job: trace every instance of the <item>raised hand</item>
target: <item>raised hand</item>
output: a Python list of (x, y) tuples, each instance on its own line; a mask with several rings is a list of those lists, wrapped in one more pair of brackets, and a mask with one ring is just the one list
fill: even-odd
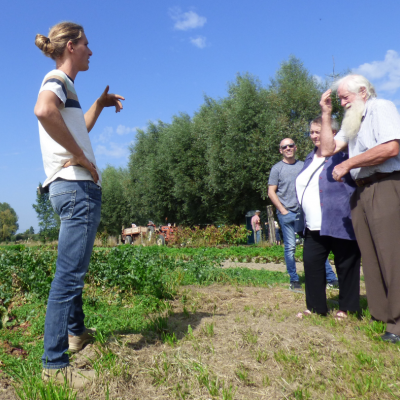
[(322, 94), (320, 102), (321, 109), (322, 113), (327, 113), (331, 114), (332, 112), (332, 106), (331, 95), (332, 91), (333, 90), (329, 89), (327, 91)]
[(123, 108), (123, 104), (122, 106), (121, 100), (125, 100), (125, 98), (121, 96), (116, 94), (108, 93), (109, 89), (109, 85), (108, 84), (101, 96), (99, 97), (98, 102), (101, 107), (110, 107), (115, 106), (115, 112), (120, 112)]

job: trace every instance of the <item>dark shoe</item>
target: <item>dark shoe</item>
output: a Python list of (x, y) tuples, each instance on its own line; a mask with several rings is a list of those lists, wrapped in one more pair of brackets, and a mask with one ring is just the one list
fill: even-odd
[(400, 336), (397, 335), (386, 331), (384, 335), (381, 336), (382, 340), (387, 342), (396, 343), (400, 342)]
[(326, 286), (327, 289), (339, 289), (339, 284), (338, 280), (333, 280), (335, 281), (328, 282)]
[(300, 283), (298, 282), (300, 281), (294, 281), (290, 282), (290, 290), (295, 291), (301, 291), (302, 293), (302, 287)]

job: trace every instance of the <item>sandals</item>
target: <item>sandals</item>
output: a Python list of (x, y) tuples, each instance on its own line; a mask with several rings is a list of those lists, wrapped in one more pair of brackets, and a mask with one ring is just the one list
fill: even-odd
[(307, 317), (311, 315), (312, 314), (310, 310), (306, 309), (305, 311), (301, 312), (299, 312), (296, 316), (297, 318), (302, 319), (305, 317)]
[(348, 313), (344, 311), (340, 311), (340, 310), (335, 313), (333, 318), (337, 321), (340, 322), (338, 321), (343, 321), (347, 319), (348, 318), (347, 314)]

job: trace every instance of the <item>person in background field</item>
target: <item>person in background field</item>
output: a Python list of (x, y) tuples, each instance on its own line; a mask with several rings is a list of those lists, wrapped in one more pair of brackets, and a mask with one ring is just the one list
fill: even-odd
[[(296, 234), (294, 230), (294, 222), (299, 206), (296, 195), (295, 184), (296, 177), (302, 169), (304, 162), (295, 159), (297, 148), (292, 139), (286, 138), (281, 141), (279, 150), (283, 157), (282, 161), (274, 165), (270, 171), (269, 182), (268, 195), (275, 207), (283, 236), (285, 260), (288, 273), (290, 277), (290, 289), (298, 291), (302, 289), (296, 269), (295, 255), (296, 243)], [(331, 286), (334, 286), (336, 277), (328, 261), (326, 263), (327, 276), (333, 282)]]
[[(377, 98), (373, 85), (364, 76), (352, 74), (340, 79), (322, 95), (320, 103), (322, 111), (321, 142), (322, 156), (332, 156), (347, 148), (350, 157), (334, 167), (331, 178), (339, 182), (350, 172), (357, 186), (350, 202), (353, 227), (362, 255), (363, 267), (369, 310), (373, 320), (381, 321), (387, 324), (386, 331), (382, 336), (382, 340), (394, 343), (400, 342), (400, 270), (399, 266), (400, 254), (400, 156), (399, 152), (400, 128), (400, 116), (395, 105), (389, 101)], [(336, 90), (345, 114), (340, 131), (334, 138), (330, 124), (332, 109), (331, 90)]]
[[(305, 160), (303, 169), (296, 179), (296, 190), (299, 202), (301, 202), (305, 218), (305, 237), (303, 254), (305, 278), (306, 303), (307, 309), (296, 316), (302, 318), (314, 312), (325, 316), (328, 311), (325, 286), (326, 278), (326, 271), (325, 266), (329, 252), (333, 252), (335, 259), (336, 270), (339, 278), (339, 309), (334, 316), (338, 320), (347, 319), (347, 312), (359, 312), (360, 268), (361, 255), (355, 237), (350, 214), (350, 198), (355, 189), (355, 184), (349, 173), (344, 177), (343, 182), (337, 182), (332, 179), (332, 170), (339, 164), (348, 158), (348, 155), (341, 152), (327, 159), (321, 155), (320, 136), (322, 119), (319, 117), (310, 122), (310, 137), (315, 146), (314, 150), (308, 154)], [(338, 127), (337, 121), (331, 120), (332, 136), (336, 134)]]
[(255, 214), (251, 219), (251, 225), (254, 233), (255, 243), (259, 243), (261, 239), (261, 224), (260, 215), (261, 211), (256, 209)]
[(34, 111), (38, 119), (40, 142), (45, 172), (47, 176), (42, 188), (49, 190), (52, 206), (61, 217), (55, 277), (52, 282), (48, 300), (45, 323), (43, 364), (42, 379), (66, 383), (72, 387), (78, 389), (94, 378), (94, 370), (77, 370), (70, 365), (67, 351), (74, 352), (79, 351), (85, 343), (93, 339), (94, 331), (85, 327), (82, 305), (82, 291), (100, 218), (101, 198), (101, 178), (88, 134), (92, 129), (104, 107), (115, 107), (116, 113), (121, 110), (123, 97), (108, 93), (108, 86), (87, 112), (83, 114), (75, 88), (75, 80), (78, 73), (89, 69), (89, 59), (92, 55), (83, 27), (70, 22), (63, 22), (51, 27), (48, 37), (38, 34), (35, 43), (45, 55), (55, 60), (56, 67), (44, 77)]

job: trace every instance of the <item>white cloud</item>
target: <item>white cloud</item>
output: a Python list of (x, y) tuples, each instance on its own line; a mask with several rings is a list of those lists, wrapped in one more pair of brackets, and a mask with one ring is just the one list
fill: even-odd
[(116, 129), (116, 133), (119, 135), (125, 135), (127, 134), (137, 132), (135, 131), (139, 128), (137, 127), (129, 127), (122, 125), (118, 125), (118, 127)]
[(101, 156), (101, 155), (109, 157), (117, 158), (121, 158), (128, 157), (129, 153), (129, 144), (132, 143), (118, 144), (113, 142), (109, 142), (106, 146), (102, 145), (98, 145), (95, 150), (95, 155), (97, 156)]
[(374, 82), (378, 91), (394, 92), (400, 88), (400, 56), (395, 50), (388, 50), (383, 61), (375, 61), (363, 64), (357, 68), (353, 69), (353, 72), (363, 75), (370, 80)]
[(191, 43), (197, 47), (201, 49), (205, 47), (206, 47), (206, 37), (202, 36), (198, 36), (194, 38), (190, 38)]
[(114, 131), (114, 128), (109, 126), (104, 128), (102, 133), (95, 139), (96, 142), (107, 143), (111, 140), (115, 133), (118, 135), (124, 135), (132, 133), (134, 133), (141, 128), (135, 127), (129, 127), (122, 125), (118, 125), (116, 129)]
[(321, 76), (315, 75), (313, 75), (313, 79), (315, 80), (317, 84), (323, 84), (324, 80)]
[(203, 27), (207, 20), (205, 17), (200, 16), (196, 13), (194, 11), (190, 11), (183, 13), (180, 8), (172, 8), (169, 12), (171, 18), (175, 21), (174, 28), (177, 30), (182, 30), (186, 31), (186, 30), (198, 28)]
[(112, 136), (113, 134), (113, 128), (111, 127), (105, 127), (102, 133), (97, 137), (97, 141), (104, 143), (108, 142)]

